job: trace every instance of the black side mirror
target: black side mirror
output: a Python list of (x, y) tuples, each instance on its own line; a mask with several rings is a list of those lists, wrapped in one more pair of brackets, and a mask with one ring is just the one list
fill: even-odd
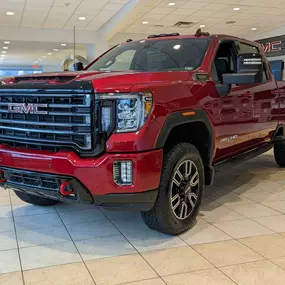
[(216, 85), (216, 89), (219, 95), (222, 96), (227, 96), (230, 92), (232, 88), (233, 87), (229, 84), (223, 84), (217, 83)]
[(82, 62), (77, 62), (75, 65), (75, 69), (74, 67), (75, 71), (79, 71), (83, 70), (84, 67)]
[(263, 79), (263, 62), (262, 55), (258, 53), (249, 53), (245, 54), (240, 54), (237, 59), (237, 73), (225, 74), (223, 74), (223, 83), (226, 84), (237, 84), (241, 85), (250, 84), (261, 83)]

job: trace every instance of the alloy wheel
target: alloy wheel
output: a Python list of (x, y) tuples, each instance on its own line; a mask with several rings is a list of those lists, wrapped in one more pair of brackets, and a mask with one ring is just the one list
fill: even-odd
[(184, 220), (189, 217), (194, 210), (198, 200), (199, 188), (199, 174), (198, 169), (195, 164), (195, 163), (190, 160), (185, 160), (177, 167), (174, 173), (170, 182), (170, 198), (172, 211), (176, 218), (180, 220)]

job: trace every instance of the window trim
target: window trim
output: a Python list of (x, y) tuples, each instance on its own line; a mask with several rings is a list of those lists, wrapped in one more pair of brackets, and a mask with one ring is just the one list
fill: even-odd
[(258, 83), (260, 84), (267, 83), (271, 81), (271, 78), (269, 70), (268, 65), (269, 64), (263, 53), (261, 52), (259, 47), (252, 44), (250, 44), (241, 40), (236, 42), (239, 44), (241, 44), (256, 48), (258, 53), (261, 54), (263, 61), (263, 70), (264, 68), (263, 72), (265, 73), (266, 79), (267, 80), (263, 80), (262, 83)]
[[(237, 54), (236, 41), (231, 39), (223, 39), (218, 42), (218, 45), (215, 51), (215, 54), (213, 58), (211, 67), (210, 71), (211, 79), (215, 84), (221, 84), (221, 83), (214, 80), (214, 76), (212, 75), (212, 71), (215, 70), (216, 70), (215, 61), (216, 57), (221, 45), (224, 43), (231, 43), (232, 45), (235, 56), (237, 57)], [(235, 63), (234, 69), (238, 68), (237, 67), (235, 62), (234, 65)], [(218, 77), (217, 75), (217, 71), (216, 73), (216, 77)]]

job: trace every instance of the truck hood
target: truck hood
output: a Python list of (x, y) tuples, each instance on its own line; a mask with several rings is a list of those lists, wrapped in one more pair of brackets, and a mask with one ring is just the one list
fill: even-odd
[(112, 89), (116, 88), (116, 90), (121, 88), (126, 92), (132, 88), (132, 86), (137, 85), (159, 84), (186, 81), (189, 77), (189, 71), (180, 71), (158, 72), (149, 72), (127, 71), (100, 72), (98, 71), (81, 71), (79, 72), (56, 72), (19, 76), (3, 81), (3, 84), (26, 84), (30, 83), (33, 84), (37, 83), (56, 84), (67, 84), (76, 81), (91, 81), (94, 87), (97, 92), (112, 92)]

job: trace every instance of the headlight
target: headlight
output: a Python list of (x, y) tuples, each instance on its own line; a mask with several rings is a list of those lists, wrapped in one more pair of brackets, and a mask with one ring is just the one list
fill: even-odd
[[(116, 125), (115, 132), (121, 133), (124, 132), (134, 132), (141, 128), (144, 124), (147, 118), (151, 111), (153, 102), (152, 95), (149, 91), (145, 93), (137, 94), (113, 94), (115, 95), (109, 94), (98, 95), (99, 100), (116, 100)], [(108, 130), (108, 128), (111, 124), (111, 108), (107, 107), (102, 107), (102, 113), (101, 126), (104, 131)]]

